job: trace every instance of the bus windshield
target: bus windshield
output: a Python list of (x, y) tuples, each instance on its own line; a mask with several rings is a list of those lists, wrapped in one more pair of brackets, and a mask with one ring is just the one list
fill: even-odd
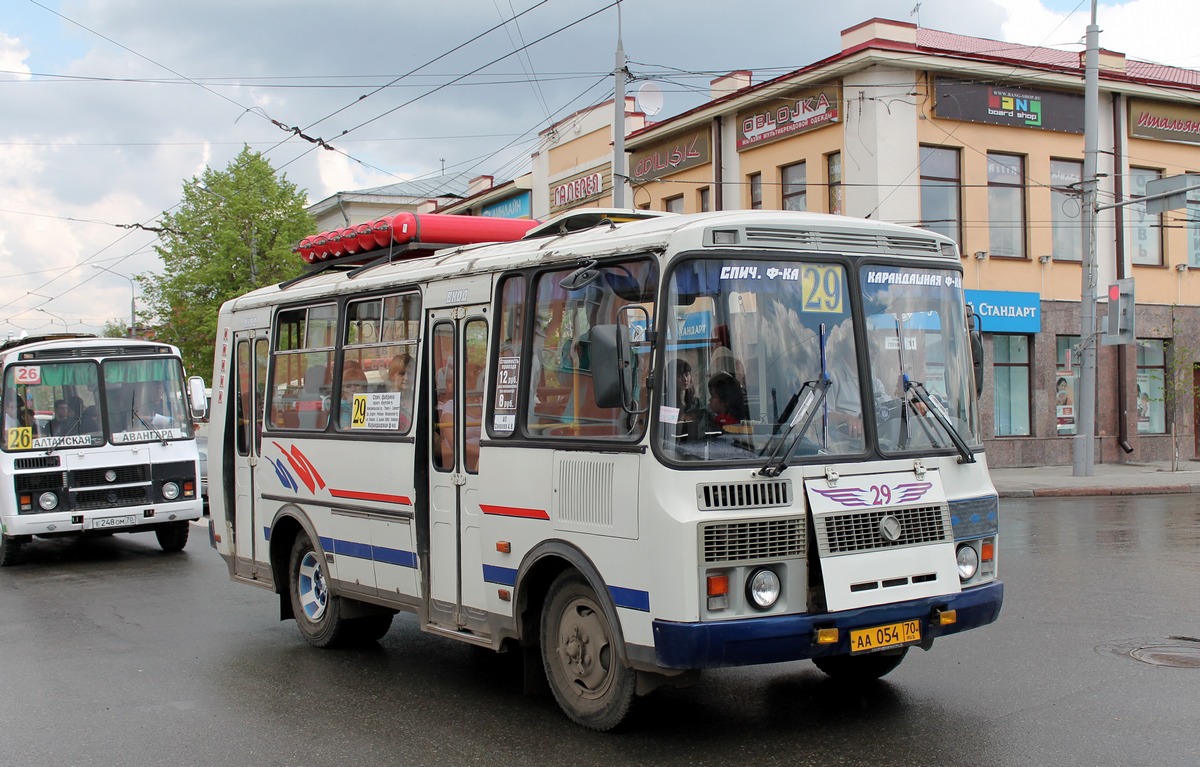
[(5, 450), (36, 450), (62, 446), (85, 447), (104, 443), (99, 401), (98, 366), (94, 361), (78, 361), (11, 365), (5, 375), (3, 396), (5, 411)]
[(102, 363), (109, 438), (114, 444), (123, 444), (189, 438), (193, 433), (183, 387), (183, 373), (177, 359), (111, 359)]
[(100, 366), (92, 360), (11, 365), (5, 374), (3, 396), (5, 411), (4, 448), (11, 451), (98, 446), (106, 443), (121, 444), (188, 438), (192, 436), (192, 426), (184, 395), (182, 371), (177, 359), (121, 359), (104, 361)]
[[(840, 263), (729, 258), (684, 261), (671, 272), (664, 372), (658, 376), (657, 442), (664, 456), (674, 461), (753, 461), (862, 456), (873, 446), (884, 453), (954, 449), (951, 427), (966, 445), (979, 443), (959, 272), (891, 266), (863, 266), (860, 275), (865, 321), (851, 309), (852, 278)], [(867, 443), (872, 421), (878, 444)], [(939, 409), (942, 419), (929, 412), (930, 405)], [(859, 369), (863, 359), (871, 369)]]

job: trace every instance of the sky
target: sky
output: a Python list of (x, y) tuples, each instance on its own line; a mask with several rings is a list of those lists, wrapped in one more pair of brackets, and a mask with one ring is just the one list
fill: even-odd
[[(619, 6), (612, 0), (444, 0), (434, 3), (368, 0), (207, 0), (193, 4), (149, 0), (2, 0), (0, 18), (0, 334), (101, 331), (107, 322), (129, 322), (130, 300), (141, 296), (131, 277), (161, 272), (154, 235), (144, 230), (179, 203), (182, 187), (209, 167), (221, 171), (248, 144), (316, 202), (337, 192), (452, 174), (493, 175), (498, 183), (528, 172), (540, 131), (573, 112), (611, 99)], [(807, 65), (840, 51), (840, 31), (873, 17), (890, 18), (952, 33), (1082, 51), (1090, 0), (904, 0), (761, 0), (738, 6), (719, 0), (621, 0), (620, 33), (633, 77), (629, 93), (652, 81), (664, 94), (660, 120), (706, 101), (710, 79), (733, 70), (751, 70), (756, 83)], [(1200, 3), (1195, 0), (1113, 0), (1099, 3), (1100, 45), (1133, 58), (1200, 70), (1194, 31), (1200, 27)], [(293, 129), (333, 147), (331, 151), (296, 136)]]

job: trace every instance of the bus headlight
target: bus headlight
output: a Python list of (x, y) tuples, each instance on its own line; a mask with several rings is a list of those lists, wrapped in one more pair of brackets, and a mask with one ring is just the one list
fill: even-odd
[(957, 564), (960, 580), (965, 581), (969, 580), (977, 573), (979, 565), (979, 556), (974, 547), (969, 544), (961, 544), (957, 550)]
[(746, 590), (747, 596), (751, 604), (759, 609), (768, 609), (778, 601), (781, 593), (781, 586), (779, 577), (772, 569), (762, 568), (753, 572), (747, 581)]
[(174, 482), (168, 481), (162, 485), (162, 495), (167, 500), (173, 500), (177, 498), (181, 492), (178, 484)]
[(59, 500), (57, 494), (48, 491), (42, 493), (38, 499), (39, 506), (46, 511), (50, 511), (54, 509), (58, 506)]

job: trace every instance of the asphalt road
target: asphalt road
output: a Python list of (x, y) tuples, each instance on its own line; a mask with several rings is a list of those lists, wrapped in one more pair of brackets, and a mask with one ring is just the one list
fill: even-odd
[(291, 622), (279, 622), (275, 595), (231, 582), (198, 524), (183, 554), (163, 555), (150, 533), (87, 542), (39, 541), (26, 548), (26, 564), (0, 572), (0, 764), (7, 765), (407, 765), (1013, 765), (1195, 765), (1195, 728), (1200, 715), (1200, 511), (1189, 495), (1133, 498), (1013, 500), (1002, 505), (1000, 566), (1007, 597), (999, 622), (985, 629), (940, 641), (929, 653), (915, 651), (884, 681), (862, 689), (833, 685), (808, 662), (708, 672), (696, 688), (660, 691), (638, 702), (626, 729), (597, 735), (569, 724), (548, 695), (523, 697), (519, 664), (511, 659), (420, 633), (412, 616), (401, 616), (377, 648), (326, 652), (307, 647)]

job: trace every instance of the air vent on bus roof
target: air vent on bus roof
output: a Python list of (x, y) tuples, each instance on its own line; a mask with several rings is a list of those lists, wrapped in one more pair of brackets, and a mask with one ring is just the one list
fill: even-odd
[(62, 348), (34, 350), (22, 353), (21, 359), (46, 360), (67, 358), (121, 356), (163, 354), (169, 354), (171, 350), (168, 346), (145, 344), (143, 345), (102, 347), (98, 346)]
[(769, 227), (746, 227), (746, 240), (747, 244), (776, 245), (831, 251), (847, 251), (887, 253), (926, 254), (940, 255), (941, 251), (938, 240), (917, 235), (877, 234), (786, 229)]

